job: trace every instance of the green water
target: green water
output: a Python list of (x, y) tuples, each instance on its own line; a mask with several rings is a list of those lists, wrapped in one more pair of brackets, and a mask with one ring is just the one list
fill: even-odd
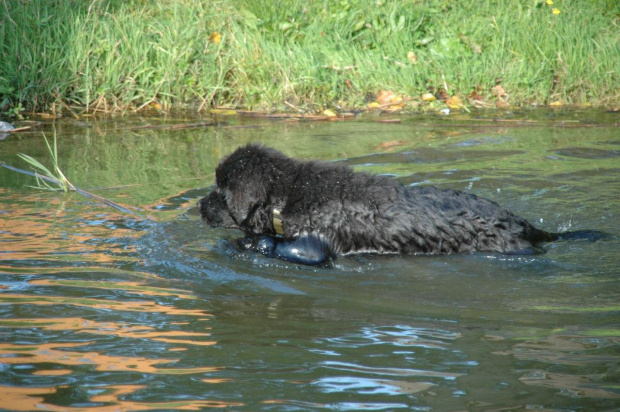
[[(533, 112), (529, 113), (409, 117), (394, 125), (370, 117), (344, 122), (315, 123), (231, 118), (216, 127), (174, 130), (139, 128), (143, 126), (197, 122), (188, 118), (126, 118), (102, 120), (46, 122), (31, 132), (12, 135), (0, 141), (0, 161), (26, 169), (17, 152), (48, 160), (41, 133), (58, 136), (61, 168), (75, 185), (135, 210), (135, 215), (125, 214), (80, 195), (35, 190), (34, 179), (0, 167), (0, 407), (12, 410), (196, 410), (214, 407), (232, 410), (515, 410), (586, 411), (620, 409), (620, 290), (618, 246), (620, 199), (620, 137), (617, 114), (601, 112)], [(428, 257), (362, 256), (339, 259), (331, 268), (304, 267), (236, 251), (228, 242), (241, 234), (230, 230), (205, 228), (194, 204), (212, 188), (216, 163), (237, 146), (258, 140), (294, 156), (343, 162), (363, 171), (392, 174), (405, 184), (431, 184), (464, 190), (495, 200), (548, 231), (595, 229), (610, 233), (609, 240), (559, 242), (547, 245), (545, 254), (536, 256), (469, 255)]]

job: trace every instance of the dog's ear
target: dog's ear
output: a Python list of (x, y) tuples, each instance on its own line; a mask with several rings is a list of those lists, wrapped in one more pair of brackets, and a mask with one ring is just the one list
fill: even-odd
[(235, 222), (240, 226), (255, 213), (258, 207), (266, 204), (274, 183), (278, 178), (283, 156), (279, 152), (256, 145), (249, 145), (238, 149), (226, 158), (222, 160), (216, 169), (216, 182), (218, 187), (225, 195), (228, 209)]
[(259, 181), (259, 176), (246, 176), (242, 180), (231, 183), (228, 189), (224, 191), (226, 195), (226, 201), (230, 214), (239, 226), (245, 221), (256, 208), (265, 203), (267, 199), (267, 195), (264, 182)]

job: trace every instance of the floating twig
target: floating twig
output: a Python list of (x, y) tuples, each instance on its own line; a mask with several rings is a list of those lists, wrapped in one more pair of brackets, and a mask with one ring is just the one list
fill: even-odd
[(42, 124), (40, 123), (42, 122), (35, 122), (35, 123), (29, 126), (26, 126), (18, 127), (8, 130), (4, 130), (0, 133), (17, 133), (29, 130)]

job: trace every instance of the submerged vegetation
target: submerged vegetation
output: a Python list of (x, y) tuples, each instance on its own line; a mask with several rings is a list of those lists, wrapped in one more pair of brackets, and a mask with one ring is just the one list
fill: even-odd
[(131, 2), (116, 0), (57, 0), (3, 0), (0, 9), (0, 113), (11, 116), (23, 111), (107, 112), (188, 105), (203, 109), (219, 106), (266, 110), (294, 109), (303, 112), (381, 107), (404, 108), (520, 105), (569, 104), (617, 105), (620, 94), (620, 4), (615, 0), (496, 0), (485, 2), (474, 0), (331, 0), (282, 2), (269, 0), (146, 0)]

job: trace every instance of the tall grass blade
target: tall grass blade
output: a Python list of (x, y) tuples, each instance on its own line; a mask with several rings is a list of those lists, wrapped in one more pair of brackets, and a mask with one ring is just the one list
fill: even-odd
[(22, 153), (18, 153), (17, 156), (19, 157), (31, 166), (35, 171), (37, 170), (41, 171), (44, 175), (48, 177), (53, 178), (53, 173), (46, 167), (37, 160), (30, 156)]
[[(19, 152), (18, 156), (32, 167), (34, 171), (32, 172), (14, 167), (0, 162), (0, 166), (25, 174), (36, 177), (37, 186), (28, 186), (43, 190), (61, 190), (65, 192), (72, 190), (86, 197), (92, 198), (116, 209), (122, 212), (135, 215), (135, 213), (127, 208), (105, 198), (88, 192), (74, 186), (66, 177), (59, 167), (56, 133), (54, 133), (53, 145), (48, 140), (44, 133), (43, 136), (56, 173), (52, 173), (46, 166), (31, 156)], [(49, 183), (56, 185), (57, 187), (52, 186)]]
[[(56, 134), (54, 133), (53, 145), (51, 145), (44, 133), (43, 136), (44, 139), (53, 164), (55, 173), (51, 171), (43, 164), (31, 156), (21, 153), (17, 155), (32, 167), (37, 181), (37, 188), (49, 190), (60, 190), (67, 192), (70, 188), (74, 190), (74, 187), (68, 180), (61, 170), (59, 166)], [(51, 187), (45, 180), (41, 179), (41, 175), (47, 178), (47, 181), (51, 181), (58, 185), (58, 187)]]

